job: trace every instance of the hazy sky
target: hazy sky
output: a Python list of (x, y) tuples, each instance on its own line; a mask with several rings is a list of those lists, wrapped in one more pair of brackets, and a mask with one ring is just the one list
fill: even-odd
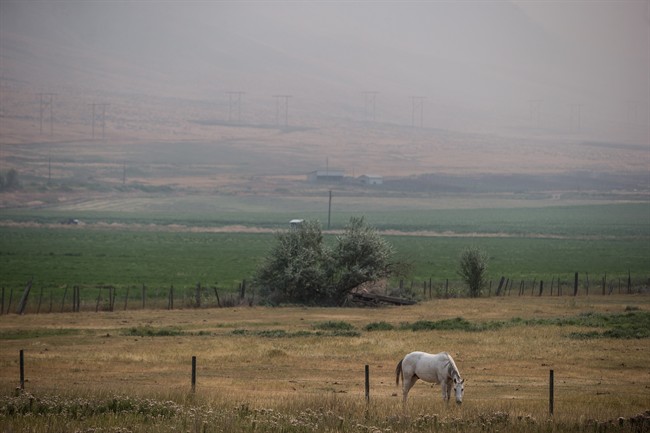
[[(647, 140), (650, 111), (650, 25), (648, 0), (568, 1), (295, 2), (88, 1), (0, 1), (0, 65), (4, 78), (24, 78), (36, 82), (58, 82), (108, 90), (135, 91), (210, 100), (223, 99), (224, 91), (245, 90), (247, 101), (271, 101), (270, 94), (294, 94), (296, 111), (301, 105), (312, 112), (322, 110), (353, 119), (363, 107), (362, 91), (378, 91), (378, 116), (380, 121), (410, 122), (410, 96), (426, 96), (427, 126), (467, 129), (479, 124), (517, 124), (527, 126), (539, 115), (539, 125), (560, 130), (567, 127), (573, 108), (579, 106), (583, 128), (633, 141)], [(534, 114), (532, 101), (540, 101)]]

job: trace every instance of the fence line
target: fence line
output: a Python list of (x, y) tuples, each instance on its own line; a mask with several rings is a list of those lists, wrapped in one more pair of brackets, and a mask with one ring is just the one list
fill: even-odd
[[(199, 282), (192, 288), (176, 290), (172, 284), (168, 290), (160, 288), (151, 290), (143, 283), (137, 296), (140, 309), (211, 308), (220, 308), (246, 304), (252, 306), (255, 302), (255, 289), (245, 279), (226, 294), (220, 296), (218, 286), (203, 285)], [(591, 280), (588, 273), (584, 272), (584, 277), (576, 271), (573, 276), (573, 290), (565, 292), (564, 288), (571, 285), (569, 277), (558, 275), (550, 275), (550, 287), (546, 278), (520, 279), (518, 284), (514, 278), (504, 275), (499, 278), (496, 290), (492, 294), (493, 280), (487, 282), (481, 297), (529, 296), (533, 297), (568, 296), (589, 296)], [(130, 285), (119, 289), (112, 285), (85, 286), (77, 285), (72, 286), (71, 300), (68, 299), (68, 285), (63, 290), (60, 306), (60, 312), (101, 311), (115, 311), (116, 301), (124, 296), (123, 310), (129, 310), (129, 301), (134, 301)], [(466, 286), (459, 281), (451, 282), (447, 279), (436, 281), (431, 277), (427, 280), (406, 282), (400, 279), (398, 287), (386, 290), (387, 295), (428, 300), (463, 297), (467, 296)], [(640, 277), (633, 278), (629, 271), (624, 277), (604, 274), (600, 279), (597, 290), (591, 294), (603, 296), (615, 294), (629, 294), (650, 292), (650, 278)], [(25, 288), (15, 313), (20, 314), (33, 313), (40, 314), (45, 293), (42, 285), (37, 298), (28, 296), (32, 285), (31, 280)], [(0, 293), (0, 315), (12, 312), (14, 289), (2, 287)], [(52, 313), (55, 300), (54, 290), (50, 288), (48, 313)], [(90, 293), (95, 290), (96, 297)], [(421, 293), (416, 287), (422, 287)]]

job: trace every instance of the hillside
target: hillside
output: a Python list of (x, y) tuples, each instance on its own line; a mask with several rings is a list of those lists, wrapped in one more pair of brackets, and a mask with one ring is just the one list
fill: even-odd
[[(244, 5), (233, 3), (140, 3), (20, 2), (8, 1), (0, 3), (0, 171), (16, 168), (31, 183), (54, 178), (58, 182), (120, 184), (127, 172), (129, 182), (177, 188), (222, 188), (275, 190), (289, 188), (284, 181), (303, 180), (308, 172), (326, 167), (342, 169), (350, 177), (374, 173), (389, 179), (408, 178), (394, 188), (399, 191), (433, 176), (506, 176), (495, 183), (507, 181), (510, 174), (548, 177), (560, 173), (598, 179), (627, 176), (624, 189), (647, 188), (647, 168), (650, 164), (648, 102), (637, 95), (648, 94), (648, 75), (638, 68), (648, 56), (647, 46), (636, 42), (649, 31), (635, 2), (626, 3), (611, 14), (611, 29), (629, 27), (629, 32), (612, 38), (596, 52), (584, 52), (584, 65), (573, 55), (611, 7), (606, 4), (583, 11), (594, 20), (576, 28), (575, 41), (562, 39), (566, 35), (511, 2), (381, 4), (372, 8), (360, 2), (341, 5), (283, 3)], [(458, 191), (466, 181), (453, 181), (449, 191)], [(519, 180), (504, 189), (521, 190)], [(547, 182), (547, 190), (558, 186)]]

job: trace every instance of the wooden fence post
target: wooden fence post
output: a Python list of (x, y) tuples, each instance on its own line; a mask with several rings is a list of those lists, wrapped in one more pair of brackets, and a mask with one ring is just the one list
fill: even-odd
[[(39, 297), (39, 299), (37, 309), (37, 314), (41, 313), (40, 312), (41, 305), (42, 301), (43, 291), (43, 286), (41, 286)], [(1, 315), (1, 311), (0, 313)]]
[(553, 288), (555, 276), (554, 277), (553, 275), (551, 284), (550, 289), (550, 296), (554, 295), (553, 294)]
[(101, 300), (101, 288), (100, 286), (96, 304), (96, 312), (98, 312), (99, 306), (99, 304)]
[(11, 288), (10, 291), (9, 299), (6, 311), (7, 313), (8, 314), (11, 308), (13, 297), (13, 288)]
[[(627, 293), (630, 294), (632, 293), (631, 286), (632, 286), (631, 279), (631, 274), (629, 270), (628, 271), (627, 289)], [(4, 288), (3, 290), (3, 301), (4, 299)]]
[(365, 364), (365, 395), (366, 403), (369, 403), (370, 399), (370, 392), (369, 373), (369, 365)]
[(146, 291), (146, 287), (144, 283), (143, 282), (142, 289), (142, 309), (145, 309), (145, 305)]
[(21, 349), (19, 353), (19, 359), (20, 379), (20, 390), (24, 390), (25, 377), (24, 372), (24, 351)]
[(65, 311), (64, 310), (65, 299), (67, 295), (67, 284), (64, 289), (64, 292), (61, 305), (61, 312)]
[(78, 308), (79, 300), (79, 288), (76, 284), (74, 287), (73, 285), (73, 312), (79, 312), (79, 306)]
[(173, 284), (170, 288), (168, 298), (168, 310), (173, 310), (174, 306), (174, 291)]
[(549, 373), (549, 413), (552, 417), (554, 413), (554, 370), (551, 369)]
[(221, 305), (218, 293), (217, 287), (215, 284), (214, 291), (217, 302), (218, 307), (221, 308)]
[(193, 394), (195, 392), (196, 384), (196, 356), (192, 356), (192, 369), (191, 384), (191, 388)]
[(602, 280), (602, 295), (605, 295), (606, 293), (606, 272)]
[(575, 272), (574, 277), (574, 296), (577, 296), (578, 290), (579, 280), (579, 276), (578, 272)]
[(0, 315), (3, 315), (4, 313), (5, 295), (5, 289), (6, 288), (2, 287), (1, 292), (1, 298), (0, 311)]
[(18, 307), (16, 312), (20, 315), (24, 314), (26, 309), (28, 297), (31, 290), (33, 281), (33, 277), (32, 277), (25, 287), (23, 294), (19, 302)]
[(536, 284), (536, 279), (534, 279), (532, 283), (531, 290), (531, 296), (535, 295), (534, 294), (534, 292)]
[(125, 294), (124, 308), (125, 312), (127, 309), (128, 300), (129, 294), (129, 286), (127, 286), (126, 295)]
[(543, 293), (543, 280), (540, 280), (539, 292), (539, 296), (541, 297)]
[(500, 296), (502, 287), (505, 281), (505, 277), (503, 275), (500, 279), (498, 286), (495, 293), (495, 296)]

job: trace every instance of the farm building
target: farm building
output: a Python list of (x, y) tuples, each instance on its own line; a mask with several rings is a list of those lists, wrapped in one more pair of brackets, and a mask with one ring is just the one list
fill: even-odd
[(383, 183), (383, 177), (378, 175), (375, 175), (370, 174), (366, 175), (359, 176), (359, 180), (365, 185), (382, 185)]
[(343, 170), (333, 170), (330, 169), (326, 170), (318, 170), (308, 173), (308, 181), (313, 183), (322, 182), (339, 182), (343, 180), (344, 176)]

